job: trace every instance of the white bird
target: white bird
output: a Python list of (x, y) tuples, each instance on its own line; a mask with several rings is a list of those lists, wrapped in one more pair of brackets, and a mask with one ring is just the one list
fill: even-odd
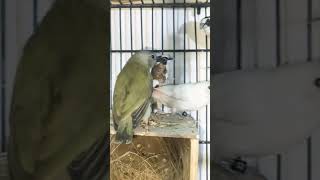
[(214, 155), (216, 160), (236, 156), (257, 156), (284, 151), (307, 138), (320, 123), (320, 63), (316, 62), (304, 63), (292, 65), (284, 65), (274, 69), (266, 70), (237, 71), (219, 74), (213, 77), (214, 88), (213, 107), (212, 118), (213, 116), (213, 135), (215, 152)]
[[(208, 28), (203, 29), (200, 23), (201, 22), (190, 21), (180, 26), (178, 33), (181, 36), (185, 35), (183, 34), (185, 33), (188, 40), (192, 40), (189, 42), (194, 42), (192, 43), (197, 44), (197, 48), (202, 49), (203, 49), (207, 48), (210, 44), (210, 32), (208, 32)], [(184, 32), (184, 29), (186, 29), (186, 32)], [(182, 37), (181, 37), (179, 38), (184, 38)], [(195, 30), (196, 28), (196, 32)]]
[(173, 111), (179, 111), (177, 112), (186, 111), (191, 111), (200, 109), (206, 105), (210, 103), (210, 91), (209, 87), (210, 85), (210, 81), (201, 81), (203, 82), (174, 85), (168, 85), (160, 86), (156, 88), (154, 88), (152, 95), (153, 99), (158, 103), (174, 109)]

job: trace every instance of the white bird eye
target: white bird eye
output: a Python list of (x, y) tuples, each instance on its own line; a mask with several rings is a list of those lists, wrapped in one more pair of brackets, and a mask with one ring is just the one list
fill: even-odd
[(155, 59), (155, 56), (153, 55), (151, 55), (152, 59)]

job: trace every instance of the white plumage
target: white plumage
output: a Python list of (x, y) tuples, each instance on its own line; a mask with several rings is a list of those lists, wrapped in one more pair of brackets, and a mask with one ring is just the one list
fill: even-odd
[[(208, 32), (208, 28), (205, 30), (201, 28), (200, 22), (189, 21), (179, 27), (178, 35), (179, 33), (182, 39), (183, 38), (184, 32), (184, 28), (186, 28), (186, 32), (187, 38), (191, 40), (195, 43), (196, 43), (198, 48), (203, 49), (207, 48), (207, 47), (210, 43), (206, 41), (209, 40), (210, 40), (210, 32)], [(197, 31), (196, 37), (194, 30), (196, 25), (196, 33)], [(197, 40), (196, 38), (197, 35)], [(207, 35), (207, 39), (206, 37)]]
[(274, 69), (265, 70), (243, 71), (237, 71), (215, 75), (213, 79), (214, 86), (213, 109), (212, 115), (213, 119), (213, 139), (215, 151), (214, 156), (218, 159), (222, 157), (229, 157), (235, 155), (262, 155), (284, 151), (296, 143), (301, 142), (312, 133), (313, 130), (319, 126), (320, 122), (320, 88), (315, 85), (316, 78), (320, 78), (320, 62), (313, 62), (293, 65), (284, 65)]
[(166, 85), (155, 88), (154, 88), (152, 96), (154, 100), (158, 103), (163, 104), (168, 107), (172, 108), (176, 111), (180, 112), (181, 111), (188, 111), (197, 110), (201, 108), (210, 103), (210, 88), (209, 90), (210, 82), (208, 81), (202, 81), (204, 82), (193, 83), (174, 85)]

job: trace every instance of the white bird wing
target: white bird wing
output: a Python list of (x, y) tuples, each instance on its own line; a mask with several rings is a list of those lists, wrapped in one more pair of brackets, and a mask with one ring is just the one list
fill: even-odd
[(169, 107), (175, 108), (179, 111), (180, 110), (196, 110), (201, 107), (209, 103), (210, 101), (210, 91), (209, 87), (210, 83), (208, 80), (207, 82), (191, 83), (188, 84), (172, 85), (161, 86), (161, 87), (155, 89), (155, 93), (153, 93), (153, 97), (158, 101)]

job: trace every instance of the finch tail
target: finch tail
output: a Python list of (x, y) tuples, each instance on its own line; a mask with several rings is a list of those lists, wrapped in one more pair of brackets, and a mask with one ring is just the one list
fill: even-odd
[(115, 143), (118, 144), (128, 144), (132, 143), (133, 133), (133, 128), (132, 119), (122, 119), (118, 125), (117, 132), (115, 138)]

